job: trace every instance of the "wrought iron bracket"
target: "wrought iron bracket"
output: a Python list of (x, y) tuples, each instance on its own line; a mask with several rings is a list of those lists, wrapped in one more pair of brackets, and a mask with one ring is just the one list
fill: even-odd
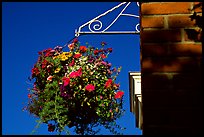
[[(77, 29), (75, 31), (75, 36), (77, 37), (81, 35), (88, 34), (139, 34), (140, 32), (139, 27), (138, 29), (139, 23), (137, 23), (135, 27), (135, 31), (108, 31), (109, 28), (117, 21), (120, 16), (126, 16), (138, 18), (140, 17), (138, 15), (130, 14), (125, 14), (124, 12), (126, 9), (131, 3), (132, 2), (123, 2), (121, 3), (107, 11), (101, 14), (93, 19), (82, 25)], [(118, 8), (122, 6), (122, 5), (126, 5), (125, 6), (116, 17), (106, 28), (102, 30), (103, 23), (98, 19), (104, 16)], [(81, 30), (85, 27), (88, 26), (89, 31), (83, 31)], [(96, 23), (97, 24), (93, 25), (93, 29), (92, 30), (91, 25), (92, 23)], [(139, 2), (137, 2), (137, 6), (139, 7)]]

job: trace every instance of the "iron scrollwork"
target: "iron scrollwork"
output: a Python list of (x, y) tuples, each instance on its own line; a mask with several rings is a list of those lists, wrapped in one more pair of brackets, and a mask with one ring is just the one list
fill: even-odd
[[(125, 14), (124, 12), (126, 9), (131, 3), (132, 2), (123, 2), (121, 3), (107, 11), (91, 20), (84, 24), (79, 27), (78, 30), (76, 28), (75, 32), (75, 36), (77, 37), (81, 34), (104, 34), (102, 33), (106, 34), (110, 33), (111, 34), (139, 34), (140, 31), (138, 27), (139, 27), (139, 23), (137, 23), (135, 27), (135, 31), (107, 31), (118, 19), (121, 16), (126, 16), (138, 18), (140, 17), (138, 15), (130, 14)], [(116, 9), (122, 6), (122, 5), (126, 5), (125, 6), (117, 16), (106, 28), (102, 30), (103, 24), (99, 19), (100, 18), (103, 16), (104, 16)], [(88, 26), (89, 31), (80, 31), (86, 26)], [(137, 6), (139, 7), (139, 2), (137, 2)], [(94, 22), (95, 24), (94, 23), (93, 28), (91, 27)]]

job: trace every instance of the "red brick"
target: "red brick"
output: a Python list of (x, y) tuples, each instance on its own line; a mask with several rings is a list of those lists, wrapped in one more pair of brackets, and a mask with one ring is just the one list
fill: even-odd
[(142, 48), (141, 49), (142, 55), (146, 57), (147, 56), (166, 56), (168, 52), (168, 46), (166, 44), (162, 44), (158, 43), (159, 44), (154, 44), (148, 45), (150, 44), (146, 45), (148, 44), (142, 44)]
[(149, 3), (142, 3), (141, 6), (141, 14), (143, 15), (160, 14), (173, 14), (180, 13), (178, 14), (186, 13), (190, 13), (190, 10), (189, 10), (191, 7), (191, 2), (159, 2), (161, 3), (156, 2), (153, 2)]
[(181, 40), (181, 34), (180, 29), (174, 29), (170, 30), (145, 30), (141, 31), (140, 38), (141, 36), (141, 41), (144, 43), (148, 42), (152, 43), (150, 42), (180, 42)]
[[(198, 12), (202, 13), (202, 7), (201, 9), (202, 5), (201, 7), (195, 8), (196, 9), (193, 11)], [(194, 2), (194, 6), (200, 4), (198, 3), (203, 3), (201, 2)]]
[[(202, 45), (200, 44), (172, 44), (174, 45), (169, 45), (169, 47), (170, 55), (181, 56), (201, 56), (202, 54)], [(143, 54), (145, 54), (144, 52)]]
[(163, 28), (164, 26), (164, 17), (142, 17), (141, 20), (141, 26), (144, 28), (153, 28), (151, 27), (158, 28)]
[(196, 71), (200, 71), (201, 67), (200, 69), (201, 58), (182, 58), (170, 57), (162, 58), (158, 57), (152, 58), (145, 58), (143, 57), (141, 64), (141, 68), (143, 73), (146, 72), (180, 72), (184, 71), (189, 72)]
[(190, 17), (187, 15), (183, 16), (169, 16), (168, 19), (168, 23), (170, 28), (186, 27), (191, 27), (195, 26), (195, 22), (196, 24), (195, 20), (191, 21)]

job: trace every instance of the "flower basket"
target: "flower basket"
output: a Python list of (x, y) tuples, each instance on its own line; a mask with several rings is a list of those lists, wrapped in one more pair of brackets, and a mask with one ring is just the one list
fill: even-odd
[(119, 134), (114, 128), (121, 127), (114, 122), (123, 114), (124, 110), (122, 106), (124, 92), (119, 89), (120, 85), (116, 82), (116, 78), (121, 70), (121, 66), (117, 69), (112, 67), (111, 63), (105, 60), (112, 51), (112, 48), (105, 48), (106, 43), (102, 41), (102, 45), (101, 49), (90, 46), (82, 46), (78, 40), (74, 39), (72, 43), (68, 45), (69, 52), (64, 52), (62, 47), (58, 46), (51, 50), (51, 48), (38, 52), (39, 56), (37, 61), (32, 70), (32, 75), (29, 80), (34, 80), (33, 86), (28, 95), (29, 101), (25, 109), (38, 118), (39, 118), (41, 123), (46, 123), (48, 126), (48, 131), (52, 132), (57, 131), (59, 134), (66, 129), (65, 127), (71, 128), (74, 127), (76, 133), (81, 135), (88, 134), (95, 134), (98, 132), (93, 130), (93, 127), (100, 125), (110, 130), (113, 134)]

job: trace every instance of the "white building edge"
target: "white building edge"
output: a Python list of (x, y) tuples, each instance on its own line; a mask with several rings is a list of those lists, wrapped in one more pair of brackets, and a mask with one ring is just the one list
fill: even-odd
[(134, 113), (136, 118), (136, 127), (142, 130), (143, 124), (143, 118), (142, 107), (142, 103), (141, 86), (141, 73), (139, 72), (129, 72), (129, 87), (130, 103), (130, 111)]

